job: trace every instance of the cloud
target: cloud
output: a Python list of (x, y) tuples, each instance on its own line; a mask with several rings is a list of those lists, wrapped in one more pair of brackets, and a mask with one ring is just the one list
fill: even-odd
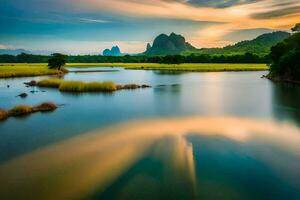
[(111, 21), (99, 19), (94, 19), (84, 18), (80, 18), (79, 21), (86, 23), (111, 23)]
[(17, 48), (12, 45), (0, 44), (0, 49), (3, 49), (1, 50), (6, 49), (4, 50), (11, 49), (15, 49)]
[(230, 7), (232, 6), (244, 4), (251, 3), (258, 1), (259, 0), (163, 0), (161, 1), (170, 2), (176, 2), (189, 4), (194, 6), (203, 7), (208, 7), (223, 8)]
[(46, 14), (41, 14), (43, 15), (37, 14), (33, 14), (30, 16), (26, 16), (18, 17), (14, 16), (6, 17), (8, 16), (3, 16), (3, 19), (8, 19), (21, 21), (25, 21), (33, 23), (48, 24), (67, 24), (86, 23), (100, 23), (102, 24), (107, 23), (111, 23), (111, 21), (97, 18), (82, 18), (71, 16), (59, 14), (48, 13)]
[(300, 5), (298, 6), (292, 6), (285, 8), (275, 9), (270, 11), (258, 13), (253, 14), (252, 17), (256, 19), (267, 19), (280, 17), (285, 16), (292, 14), (299, 14), (300, 12)]
[[(298, 9), (299, 1), (283, 0), (263, 0), (259, 1), (253, 0), (232, 0), (214, 1), (216, 5), (211, 7), (208, 7), (203, 4), (209, 1), (195, 0), (146, 0), (142, 1), (132, 0), (112, 0), (108, 1), (104, 0), (77, 0), (77, 6), (82, 9), (87, 9), (92, 11), (103, 10), (121, 15), (139, 18), (153, 18), (160, 19), (165, 18), (170, 19), (213, 22), (215, 24), (205, 27), (200, 28), (196, 37), (192, 38), (193, 41), (206, 41), (206, 45), (209, 40), (212, 44), (225, 44), (229, 43), (223, 39), (223, 37), (233, 32), (247, 29), (256, 29), (260, 28), (271, 29), (285, 29), (287, 30), (300, 20), (300, 10)], [(276, 20), (272, 18), (277, 12), (277, 16)], [(201, 45), (201, 42), (196, 42), (200, 45)]]
[(237, 5), (250, 3), (258, 1), (256, 0), (216, 0), (212, 1), (202, 0), (188, 0), (187, 3), (198, 6), (204, 6), (213, 7), (222, 8), (229, 7)]
[(41, 52), (45, 50), (45, 46), (47, 46), (47, 53), (49, 54), (54, 52), (58, 52), (62, 53), (75, 55), (80, 54), (80, 55), (93, 54), (101, 54), (104, 49), (109, 48), (113, 46), (118, 45), (123, 53), (139, 53), (145, 51), (146, 45), (147, 43), (143, 41), (88, 41), (66, 40), (61, 40), (47, 39), (45, 40), (38, 40), (27, 42), (22, 42), (22, 46), (31, 47), (27, 49), (33, 52)]
[[(71, 35), (75, 38), (80, 41), (84, 38), (91, 37), (95, 40), (104, 39), (108, 41), (121, 40), (149, 40), (157, 34), (170, 30), (170, 32), (175, 31), (186, 36), (188, 40), (198, 47), (219, 46), (223, 46), (230, 43), (226, 35), (249, 29), (288, 30), (300, 21), (300, 0), (294, 0), (197, 0), (97, 0), (67, 0), (63, 1), (53, 0), (46, 0), (42, 1), (34, 0), (29, 0), (25, 3), (20, 0), (12, 1), (5, 0), (4, 12), (0, 13), (0, 20), (6, 21), (5, 25), (12, 29), (20, 35), (29, 32), (28, 26), (24, 26), (23, 33), (19, 25), (29, 23), (31, 30), (37, 31), (38, 36), (45, 34), (51, 35), (56, 34), (57, 37), (65, 37)], [(165, 21), (173, 21), (179, 24), (182, 21), (186, 22), (184, 26), (167, 23)], [(8, 8), (8, 4), (13, 4), (13, 6)], [(91, 35), (91, 31), (98, 34)]]
[(8, 49), (8, 47), (6, 45), (0, 44), (0, 49)]

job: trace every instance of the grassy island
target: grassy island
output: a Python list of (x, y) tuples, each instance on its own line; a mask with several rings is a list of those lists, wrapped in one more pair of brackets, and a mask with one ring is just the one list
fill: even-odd
[(113, 82), (92, 82), (72, 81), (68, 81), (61, 79), (46, 79), (38, 82), (37, 81), (37, 86), (42, 87), (52, 88), (56, 88), (63, 92), (75, 92), (79, 93), (88, 92), (113, 92), (117, 90), (128, 89), (129, 89), (147, 88), (151, 86), (145, 85), (132, 84), (118, 85)]
[(6, 118), (13, 117), (24, 116), (28, 115), (32, 113), (39, 112), (48, 112), (53, 111), (57, 109), (57, 105), (54, 103), (50, 102), (46, 102), (36, 106), (24, 105), (23, 104), (17, 105), (8, 111), (3, 109), (0, 109), (0, 121), (3, 120), (8, 119)]

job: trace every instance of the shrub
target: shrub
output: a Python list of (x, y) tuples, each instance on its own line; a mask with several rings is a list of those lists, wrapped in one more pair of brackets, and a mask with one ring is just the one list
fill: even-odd
[(4, 119), (8, 118), (9, 114), (6, 110), (0, 109), (0, 120), (4, 120)]
[(61, 54), (57, 53), (53, 53), (55, 54), (52, 54), (50, 59), (48, 61), (48, 65), (50, 69), (56, 69), (60, 70), (62, 66), (64, 66), (66, 63), (66, 57), (68, 56)]
[(18, 116), (25, 115), (29, 114), (33, 112), (33, 108), (31, 106), (25, 105), (17, 105), (12, 109), (10, 110), (10, 114), (13, 116)]
[(47, 102), (43, 103), (39, 105), (34, 107), (33, 109), (36, 113), (37, 111), (42, 112), (52, 111), (56, 109), (57, 109), (57, 105), (54, 103), (50, 102)]

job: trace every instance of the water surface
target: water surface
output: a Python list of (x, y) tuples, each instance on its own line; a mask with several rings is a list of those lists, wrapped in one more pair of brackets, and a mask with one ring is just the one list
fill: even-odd
[[(300, 120), (299, 87), (294, 85), (275, 84), (265, 79), (259, 78), (267, 72), (229, 72), (207, 73), (187, 73), (171, 74), (152, 71), (126, 70), (107, 67), (118, 71), (91, 73), (70, 73), (62, 77), (67, 80), (100, 81), (113, 81), (120, 84), (132, 83), (153, 85), (153, 88), (117, 92), (110, 94), (78, 94), (62, 93), (54, 89), (26, 88), (23, 82), (41, 79), (46, 77), (32, 78), (0, 79), (0, 107), (7, 109), (17, 104), (37, 104), (47, 100), (66, 105), (51, 113), (37, 113), (24, 118), (12, 118), (0, 123), (0, 183), (2, 196), (29, 199), (115, 199), (283, 199), (287, 197), (294, 199), (300, 199), (300, 170), (300, 139), (299, 126)], [(15, 96), (26, 91), (29, 95), (25, 100)]]

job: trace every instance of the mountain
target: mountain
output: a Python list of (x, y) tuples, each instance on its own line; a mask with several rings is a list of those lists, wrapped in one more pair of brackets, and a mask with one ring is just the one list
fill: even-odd
[(282, 41), (287, 38), (291, 35), (290, 33), (281, 31), (276, 31), (278, 32), (275, 32), (263, 34), (252, 40), (248, 40), (239, 42), (234, 45), (230, 45), (223, 48), (207, 48), (199, 49), (195, 51), (185, 52), (185, 54), (195, 53), (196, 54), (220, 54), (224, 55), (233, 54), (243, 54), (247, 52), (259, 55), (266, 55), (270, 53), (270, 51), (271, 47)]
[(191, 45), (187, 42), (183, 36), (175, 34), (176, 33), (171, 33), (169, 36), (165, 34), (161, 34), (155, 38), (155, 39), (152, 46), (149, 44), (147, 44), (147, 48), (146, 52), (143, 53), (146, 55), (169, 55), (180, 54), (185, 51), (190, 50), (195, 50), (196, 48)]
[(5, 55), (3, 54), (10, 55), (17, 55), (22, 53), (31, 54), (31, 52), (24, 49), (0, 49), (0, 55)]
[(110, 49), (105, 49), (103, 52), (103, 56), (121, 56), (122, 54), (119, 47), (117, 46), (115, 46)]

